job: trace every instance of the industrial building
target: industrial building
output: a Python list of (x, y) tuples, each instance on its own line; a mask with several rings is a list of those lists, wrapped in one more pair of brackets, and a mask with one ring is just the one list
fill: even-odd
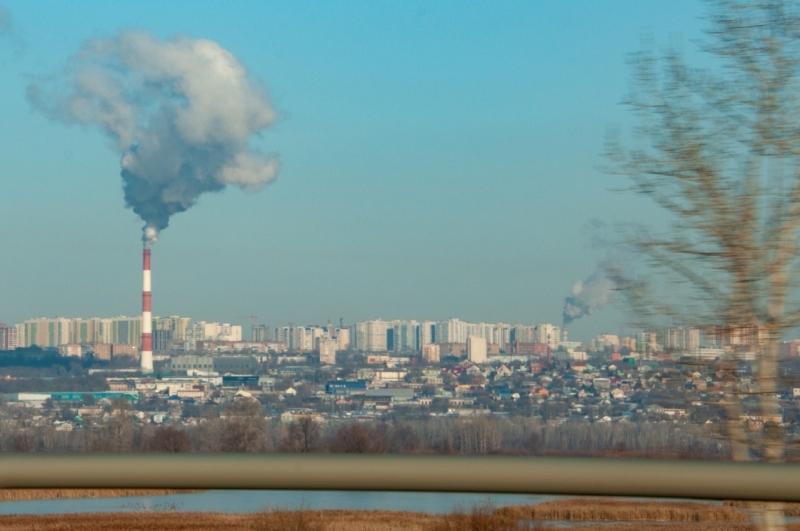
[(170, 371), (208, 371), (220, 373), (248, 374), (254, 372), (257, 367), (256, 359), (252, 356), (209, 356), (186, 355), (173, 357), (170, 361)]

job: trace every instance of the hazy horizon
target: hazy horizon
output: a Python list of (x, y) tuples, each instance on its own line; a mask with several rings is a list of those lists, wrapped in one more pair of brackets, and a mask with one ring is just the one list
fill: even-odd
[[(0, 134), (0, 179), (3, 292), (0, 321), (9, 324), (40, 316), (90, 317), (140, 314), (142, 220), (124, 205), (119, 150), (96, 128), (64, 125), (35, 110), (26, 97), (26, 87), (59, 74), (86, 41), (116, 37), (119, 31), (135, 29), (165, 40), (180, 35), (217, 42), (247, 68), (250, 77), (265, 88), (276, 119), (245, 146), (279, 158), (281, 167), (276, 180), (256, 193), (231, 190), (203, 195), (190, 210), (174, 215), (153, 249), (153, 315), (181, 315), (200, 320), (235, 322), (249, 328), (251, 313), (270, 326), (289, 321), (303, 324), (374, 319), (430, 319), (561, 325), (564, 302), (574, 283), (591, 275), (600, 256), (592, 246), (593, 224), (650, 219), (651, 204), (609, 190), (625, 183), (600, 171), (606, 130), (619, 126), (629, 132), (632, 121), (621, 104), (631, 80), (625, 59), (640, 48), (643, 36), (652, 35), (658, 46), (677, 39), (690, 55), (703, 26), (703, 5), (696, 1), (662, 3), (404, 2), (191, 4), (168, 2), (63, 4), (2, 1), (10, 22), (0, 15), (0, 111), (4, 118)], [(597, 333), (620, 333), (625, 318), (611, 303), (569, 325), (570, 338), (587, 341)]]

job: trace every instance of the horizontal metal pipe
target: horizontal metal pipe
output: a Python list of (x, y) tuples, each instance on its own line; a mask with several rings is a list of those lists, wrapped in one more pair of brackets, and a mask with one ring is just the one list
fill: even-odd
[(784, 501), (800, 501), (800, 464), (784, 464), (717, 462), (633, 459), (447, 456), (247, 454), (83, 454), (79, 455), (5, 454), (0, 457), (0, 488), (172, 488), (397, 491), (426, 491), (547, 494)]

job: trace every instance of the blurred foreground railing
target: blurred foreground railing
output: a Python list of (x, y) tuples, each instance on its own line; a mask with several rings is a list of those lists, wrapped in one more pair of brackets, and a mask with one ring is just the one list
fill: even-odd
[(406, 456), (384, 455), (377, 456), (270, 454), (101, 454), (61, 455), (2, 454), (0, 458), (0, 488), (148, 488), (338, 490), (371, 491), (427, 491), (659, 497), (780, 501), (800, 501), (800, 464), (784, 464), (628, 459), (521, 457)]

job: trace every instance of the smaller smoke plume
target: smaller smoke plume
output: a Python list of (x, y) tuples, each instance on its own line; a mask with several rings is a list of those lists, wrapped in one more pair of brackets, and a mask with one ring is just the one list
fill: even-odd
[(0, 4), (0, 41), (3, 41), (4, 48), (10, 45), (10, 49), (18, 56), (21, 54), (25, 47), (25, 43), (21, 35), (15, 25), (11, 14), (6, 7)]
[(572, 294), (565, 299), (565, 304), (563, 314), (563, 324), (567, 325), (585, 315), (591, 315), (597, 307), (601, 306), (607, 303), (614, 289), (614, 283), (600, 271), (597, 271), (583, 281), (578, 281), (573, 285)]
[(140, 31), (123, 31), (114, 37), (87, 41), (79, 53), (71, 58), (62, 74), (28, 86), (28, 96), (35, 107), (51, 117), (69, 124), (82, 124), (96, 126), (111, 139), (113, 149), (119, 153), (126, 205), (144, 220), (143, 239), (148, 245), (156, 241), (160, 231), (167, 227), (172, 215), (187, 210), (206, 192), (218, 192), (230, 185), (249, 191), (257, 190), (276, 177), (279, 167), (278, 158), (266, 156), (249, 145), (250, 139), (274, 122), (275, 116), (265, 89), (251, 79), (244, 64), (215, 41), (179, 36), (164, 40)]
[(10, 33), (13, 29), (13, 25), (10, 14), (4, 6), (0, 5), (0, 35), (4, 35)]

